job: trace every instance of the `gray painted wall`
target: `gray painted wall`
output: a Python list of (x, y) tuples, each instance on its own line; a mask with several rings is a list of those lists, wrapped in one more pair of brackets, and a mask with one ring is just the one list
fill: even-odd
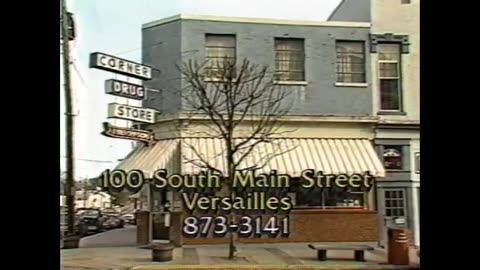
[(370, 22), (370, 0), (342, 0), (339, 5), (333, 12), (328, 19), (330, 21), (345, 21), (366, 22)]
[[(163, 112), (173, 112), (177, 110), (181, 100), (178, 95), (166, 94), (167, 89), (174, 92), (181, 87), (180, 82), (171, 83), (170, 78), (180, 77), (172, 62), (177, 61), (181, 58), (172, 54), (180, 54), (182, 60), (196, 59), (202, 61), (204, 57), (205, 34), (236, 34), (237, 59), (247, 58), (257, 64), (263, 64), (274, 68), (274, 37), (305, 38), (306, 74), (307, 86), (288, 86), (288, 90), (292, 92), (290, 96), (295, 102), (289, 114), (294, 115), (316, 115), (361, 116), (372, 115), (372, 91), (370, 85), (370, 57), (366, 52), (366, 69), (367, 87), (338, 87), (334, 85), (336, 78), (336, 63), (335, 40), (365, 40), (365, 51), (369, 47), (368, 40), (369, 28), (311, 26), (297, 26), (244, 23), (189, 20), (182, 20), (180, 32), (179, 21), (150, 28), (143, 31), (144, 46), (148, 47), (146, 40), (151, 44), (161, 40), (168, 45), (145, 48), (144, 63), (152, 63), (162, 71), (160, 78), (147, 83), (153, 87), (164, 89), (162, 97), (164, 102), (148, 101), (148, 105), (159, 106)], [(178, 41), (181, 32), (181, 43)]]
[(143, 106), (156, 109), (163, 113), (174, 113), (180, 109), (180, 98), (179, 94), (180, 84), (180, 75), (177, 70), (176, 64), (181, 62), (181, 24), (179, 20), (171, 23), (148, 28), (142, 30), (142, 60), (144, 64), (149, 65), (159, 70), (153, 73), (153, 79), (149, 81), (144, 81), (143, 85), (147, 88), (153, 88), (161, 92), (147, 91), (147, 98), (143, 101)]

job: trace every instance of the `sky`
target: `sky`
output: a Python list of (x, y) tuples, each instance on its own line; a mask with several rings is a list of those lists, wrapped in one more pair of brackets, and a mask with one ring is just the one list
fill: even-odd
[[(109, 138), (101, 135), (103, 122), (109, 122), (114, 125), (125, 127), (129, 125), (128, 121), (107, 119), (107, 104), (114, 102), (136, 106), (140, 106), (139, 102), (105, 94), (104, 89), (105, 80), (112, 79), (126, 80), (135, 83), (141, 83), (139, 81), (103, 71), (88, 68), (90, 53), (101, 52), (137, 62), (141, 62), (141, 24), (180, 14), (222, 16), (325, 21), (341, 0), (67, 0), (67, 9), (74, 14), (77, 33), (77, 39), (70, 44), (72, 61), (71, 78), (74, 95), (75, 131), (75, 179), (99, 176), (105, 169), (113, 169), (120, 159), (124, 158), (133, 148), (132, 141)], [(61, 69), (60, 101), (61, 169), (65, 171), (65, 133), (63, 77)]]

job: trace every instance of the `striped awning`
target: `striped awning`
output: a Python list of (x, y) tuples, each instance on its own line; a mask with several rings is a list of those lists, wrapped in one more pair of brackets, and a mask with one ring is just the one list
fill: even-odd
[(178, 158), (174, 155), (178, 155), (178, 149), (179, 145), (178, 140), (173, 139), (169, 140), (165, 140), (159, 141), (154, 144), (149, 146), (141, 145), (134, 150), (131, 154), (116, 167), (116, 169), (127, 171), (136, 170), (142, 170), (146, 177), (151, 177), (156, 170), (161, 169), (173, 170), (176, 167), (178, 167)]
[[(370, 140), (366, 139), (323, 139), (317, 138), (309, 139), (303, 138), (297, 139), (283, 138), (268, 142), (260, 142), (252, 141), (242, 146), (236, 158), (237, 161), (244, 156), (238, 169), (256, 169), (260, 173), (270, 173), (273, 169), (280, 173), (292, 176), (300, 176), (305, 169), (313, 169), (328, 174), (350, 174), (367, 172), (376, 177), (385, 177), (385, 171), (376, 153)], [(210, 166), (219, 169), (222, 173), (226, 173), (226, 163), (224, 141), (220, 139), (205, 138), (182, 139), (183, 173), (188, 174), (198, 173), (207, 160)], [(238, 145), (245, 141), (244, 139), (236, 139), (234, 144)], [(248, 151), (253, 143), (258, 143), (249, 154)]]
[(137, 199), (141, 198), (140, 192), (138, 192), (129, 196), (128, 197), (128, 198), (133, 199)]
[[(376, 177), (385, 177), (385, 171), (369, 139), (343, 139), (301, 138), (297, 139), (285, 138), (266, 142), (251, 141), (246, 144), (244, 139), (235, 139), (234, 143), (240, 149), (235, 157), (236, 161), (242, 159), (238, 169), (255, 169), (260, 173), (269, 173), (274, 169), (280, 174), (287, 174), (294, 177), (301, 175), (302, 171), (309, 169), (321, 171), (325, 174), (350, 174), (367, 172)], [(157, 169), (166, 169), (170, 172), (186, 174), (195, 174), (207, 168), (206, 164), (226, 174), (227, 169), (226, 153), (223, 140), (214, 138), (185, 138), (160, 141), (151, 146), (142, 146), (134, 150), (135, 151), (116, 168), (127, 171), (135, 169), (142, 170), (149, 178)], [(249, 152), (251, 144), (256, 144), (254, 148)]]

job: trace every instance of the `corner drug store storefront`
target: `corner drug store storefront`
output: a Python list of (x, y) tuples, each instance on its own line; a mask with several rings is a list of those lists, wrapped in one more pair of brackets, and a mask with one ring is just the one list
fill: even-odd
[[(378, 240), (378, 218), (375, 208), (374, 188), (367, 192), (351, 189), (297, 189), (293, 188), (286, 191), (286, 195), (292, 198), (293, 208), (289, 213), (289, 237), (278, 236), (273, 238), (264, 235), (260, 237), (238, 238), (238, 243), (312, 242), (373, 242)], [(257, 173), (269, 174), (273, 169), (279, 174), (286, 174), (292, 177), (300, 177), (302, 172), (308, 169), (322, 171), (325, 175), (362, 174), (368, 172), (374, 177), (384, 177), (385, 171), (373, 148), (370, 139), (357, 139), (283, 138), (276, 141), (275, 145), (268, 143), (260, 143), (245, 160), (240, 167), (244, 169), (263, 162), (261, 158), (280, 150), (277, 147), (288, 151), (269, 160)], [(166, 169), (168, 174), (195, 175), (203, 170), (191, 162), (198, 159), (198, 155), (225, 174), (226, 163), (222, 154), (224, 150), (222, 140), (211, 138), (184, 138), (180, 139), (164, 139), (151, 146), (139, 145), (117, 168), (125, 171), (140, 170), (149, 178), (156, 170)], [(152, 196), (154, 201), (152, 204), (160, 216), (164, 217), (164, 207), (159, 207), (167, 201), (171, 202), (169, 224), (162, 235), (177, 245), (188, 244), (201, 244), (228, 243), (229, 237), (217, 238), (210, 234), (205, 237), (186, 238), (182, 233), (184, 219), (191, 216), (180, 193), (161, 190), (156, 190)], [(252, 218), (261, 216), (265, 219), (276, 214), (255, 211), (249, 214)], [(149, 193), (146, 188), (139, 193)], [(278, 219), (285, 217), (280, 212)], [(203, 215), (214, 216), (215, 214), (209, 213)], [(202, 191), (208, 193), (208, 189)], [(238, 215), (237, 220), (242, 216)]]

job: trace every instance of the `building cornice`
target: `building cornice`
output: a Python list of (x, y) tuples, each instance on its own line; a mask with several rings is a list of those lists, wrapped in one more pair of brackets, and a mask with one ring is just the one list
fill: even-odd
[[(316, 123), (364, 123), (375, 124), (379, 122), (379, 118), (375, 116), (312, 116), (294, 115), (289, 116), (285, 116), (281, 117), (280, 121), (285, 122), (293, 122)], [(198, 120), (196, 121), (204, 120), (208, 120), (208, 117), (203, 115), (174, 114), (167, 115), (166, 114), (157, 116), (156, 123), (168, 122), (186, 120)], [(260, 118), (251, 118), (249, 117), (243, 121), (254, 121)]]
[(286, 20), (278, 19), (258, 18), (234, 17), (211, 16), (180, 14), (143, 24), (142, 29), (153, 27), (172, 22), (180, 20), (186, 20), (209, 21), (221, 22), (244, 23), (262, 24), (279, 25), (306, 26), (314, 26), (337, 27), (346, 27), (367, 28), (371, 27), (371, 23), (361, 22), (353, 22), (331, 21), (318, 21), (296, 20)]
[(414, 129), (419, 130), (420, 128), (420, 121), (414, 120), (379, 120), (376, 126), (379, 129)]

